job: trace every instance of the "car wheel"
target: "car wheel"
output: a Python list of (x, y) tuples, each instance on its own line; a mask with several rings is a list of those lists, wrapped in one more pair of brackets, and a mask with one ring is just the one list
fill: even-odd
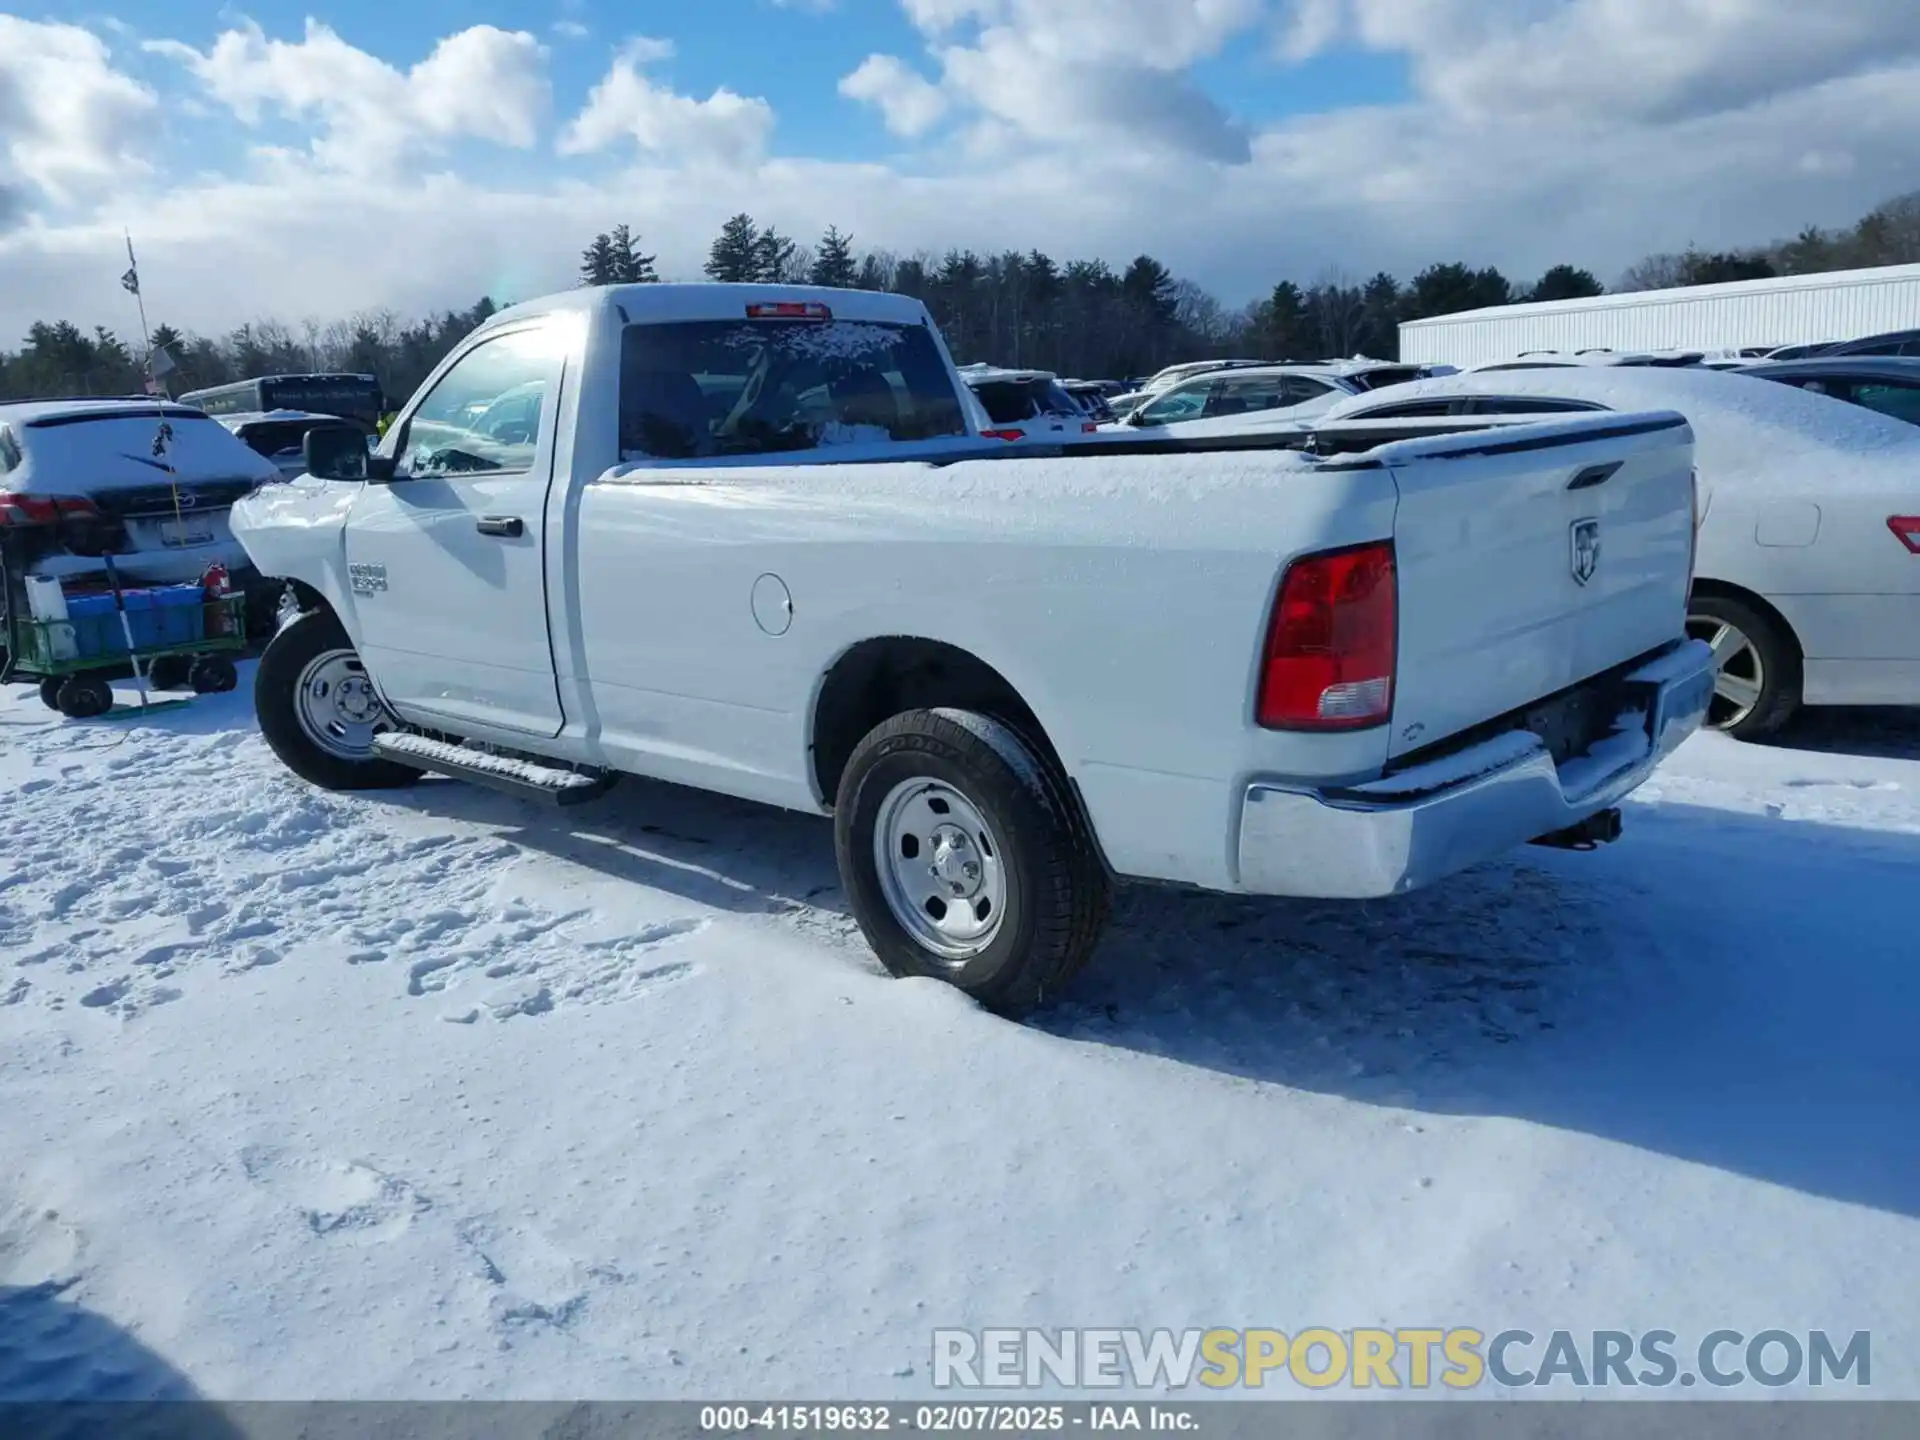
[(149, 663), (147, 674), (149, 688), (166, 691), (179, 690), (187, 687), (192, 666), (188, 658), (180, 656), (160, 656)]
[(1687, 633), (1713, 647), (1716, 669), (1716, 687), (1707, 718), (1708, 725), (1739, 739), (1757, 739), (1778, 731), (1799, 707), (1802, 667), (1797, 647), (1772, 619), (1751, 605), (1728, 596), (1696, 596), (1689, 606)]
[(55, 706), (63, 715), (73, 719), (91, 719), (107, 713), (113, 706), (113, 694), (110, 684), (104, 679), (90, 675), (73, 675), (65, 678), (60, 684), (55, 694)]
[(398, 724), (380, 699), (343, 628), (329, 611), (306, 613), (277, 632), (264, 651), (256, 671), (255, 702), (261, 733), (278, 758), (299, 777), (328, 790), (395, 789), (415, 782), (422, 772), (375, 755), (372, 737)]
[(199, 657), (191, 665), (188, 676), (188, 683), (197, 694), (217, 694), (231, 692), (238, 683), (237, 671), (232, 661), (225, 656), (212, 655)]
[(1091, 955), (1110, 904), (1108, 879), (1087, 826), (1070, 800), (1066, 783), (1047, 760), (1005, 723), (974, 712), (940, 709), (907, 712), (883, 723), (860, 741), (848, 763), (836, 799), (835, 834), (839, 870), (855, 919), (881, 962), (893, 975), (933, 977), (951, 983), (1002, 1015), (1019, 1016), (1057, 995)]

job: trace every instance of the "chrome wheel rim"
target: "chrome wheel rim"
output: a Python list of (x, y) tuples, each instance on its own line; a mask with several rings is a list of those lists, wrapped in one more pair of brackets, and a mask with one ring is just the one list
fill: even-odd
[(357, 761), (372, 758), (374, 735), (393, 726), (393, 718), (385, 708), (356, 654), (350, 650), (329, 650), (317, 656), (303, 668), (295, 692), (295, 713), (303, 732), (310, 741), (328, 754), (343, 760)]
[(1713, 728), (1726, 729), (1739, 724), (1751, 715), (1760, 702), (1768, 680), (1764, 659), (1751, 637), (1734, 624), (1713, 616), (1692, 616), (1687, 623), (1689, 636), (1707, 642), (1712, 650), (1716, 668), (1715, 690), (1706, 722)]
[(898, 783), (880, 803), (873, 833), (874, 859), (882, 893), (894, 918), (918, 945), (949, 966), (959, 966), (986, 950), (998, 935), (1006, 910), (1006, 879), (1000, 844), (979, 808), (954, 786), (927, 777)]

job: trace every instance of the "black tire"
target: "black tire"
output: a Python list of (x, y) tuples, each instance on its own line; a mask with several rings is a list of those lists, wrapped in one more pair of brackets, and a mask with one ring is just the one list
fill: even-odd
[(221, 655), (208, 655), (194, 660), (188, 674), (188, 682), (197, 694), (212, 694), (227, 693), (236, 688), (238, 681), (237, 669), (228, 657)]
[(316, 611), (305, 614), (277, 632), (265, 650), (257, 667), (254, 694), (259, 726), (263, 737), (279, 759), (296, 775), (321, 788), (339, 791), (398, 788), (414, 784), (422, 772), (381, 758), (353, 759), (331, 752), (309, 736), (298, 714), (298, 688), (307, 666), (332, 650), (351, 652), (351, 641), (330, 611)]
[[(895, 976), (927, 976), (951, 983), (999, 1014), (1017, 1018), (1059, 994), (1089, 958), (1104, 926), (1110, 899), (1109, 881), (1092, 836), (1071, 798), (1064, 777), (1014, 730), (998, 720), (969, 711), (942, 709), (905, 712), (879, 725), (856, 746), (840, 781), (835, 810), (836, 856), (854, 917), (882, 964)], [(947, 959), (918, 940), (897, 918), (880, 876), (874, 839), (882, 808), (897, 785), (924, 779), (952, 787), (985, 819), (1004, 871), (1001, 921), (984, 949), (963, 959)]]
[(188, 657), (168, 655), (155, 658), (148, 666), (147, 677), (149, 687), (156, 690), (173, 691), (188, 688), (193, 663)]
[(59, 711), (58, 692), (62, 681), (61, 677), (47, 677), (38, 682), (39, 699), (48, 710)]
[(110, 684), (103, 678), (92, 675), (75, 675), (64, 678), (56, 691), (55, 704), (60, 713), (72, 719), (91, 719), (107, 713), (113, 707), (113, 694)]
[(1760, 739), (1779, 731), (1799, 709), (1803, 674), (1802, 658), (1796, 642), (1766, 612), (1738, 598), (1711, 594), (1695, 596), (1688, 606), (1688, 635), (1710, 641), (1727, 626), (1747, 639), (1750, 649), (1728, 661), (1727, 676), (1758, 683), (1759, 696), (1748, 705), (1717, 694), (1708, 715), (1708, 725), (1738, 740)]

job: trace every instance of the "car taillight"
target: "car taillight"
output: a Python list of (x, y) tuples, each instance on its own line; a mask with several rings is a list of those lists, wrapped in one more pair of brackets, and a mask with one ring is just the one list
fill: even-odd
[(97, 516), (98, 511), (92, 502), (83, 498), (46, 496), (0, 491), (0, 526), (50, 526), (67, 516)]
[(1323, 731), (1356, 730), (1384, 724), (1391, 715), (1397, 639), (1397, 577), (1393, 544), (1389, 541), (1302, 557), (1288, 567), (1273, 608), (1265, 644), (1256, 709), (1257, 723), (1268, 729)]
[(1094, 421), (1085, 421), (1082, 425), (1082, 433), (1097, 433), (1099, 427)]
[(1910, 552), (1920, 556), (1920, 516), (1895, 516), (1889, 518), (1887, 522), (1889, 528), (1902, 542)]
[(1024, 431), (1019, 429), (988, 429), (980, 432), (983, 438), (988, 438), (1011, 442), (1019, 440), (1024, 438)]

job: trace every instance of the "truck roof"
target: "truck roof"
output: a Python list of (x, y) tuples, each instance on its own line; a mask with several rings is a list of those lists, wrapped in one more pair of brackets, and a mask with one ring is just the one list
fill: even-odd
[(483, 325), (483, 329), (540, 314), (618, 312), (630, 323), (745, 319), (749, 304), (823, 304), (835, 318), (898, 324), (921, 324), (928, 315), (922, 302), (907, 295), (795, 285), (707, 282), (703, 283), (657, 283), (583, 287), (529, 300), (499, 311)]

